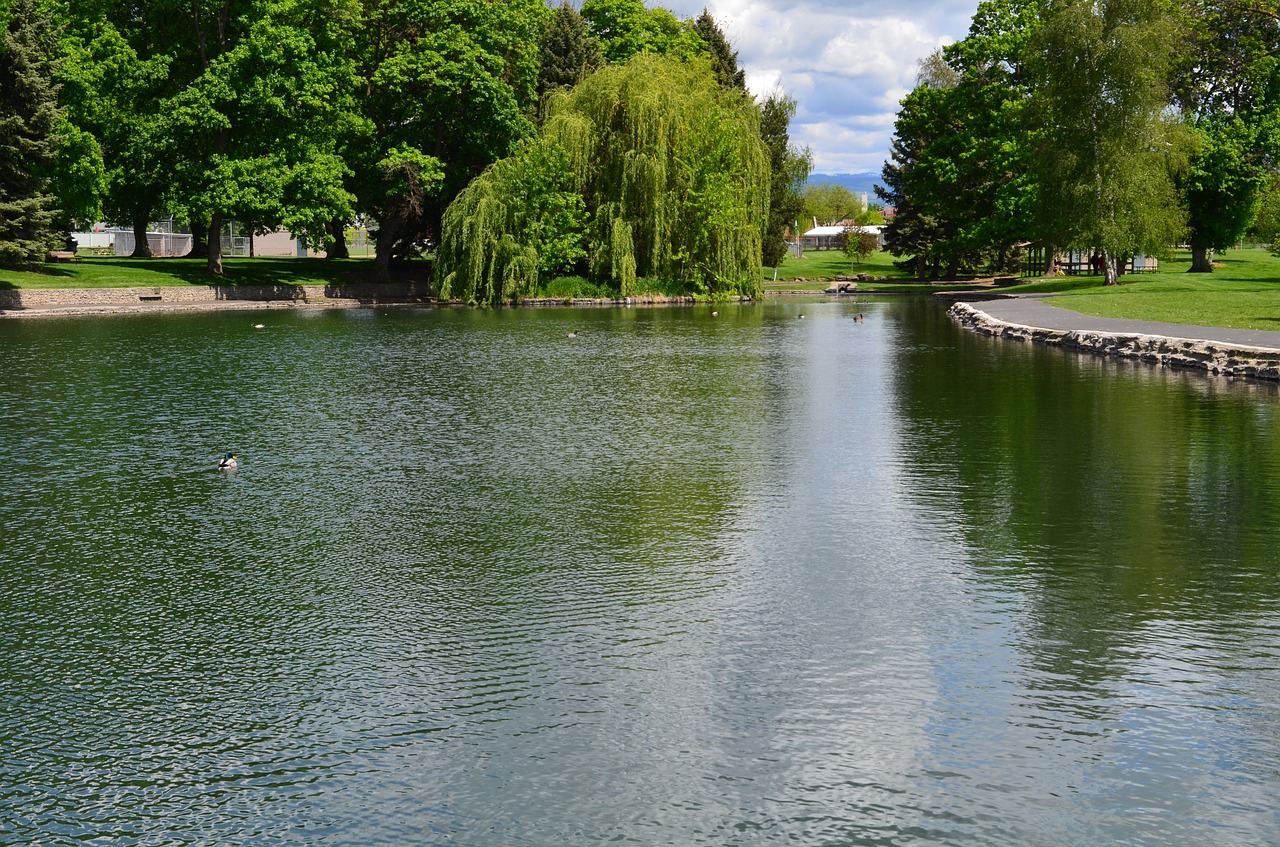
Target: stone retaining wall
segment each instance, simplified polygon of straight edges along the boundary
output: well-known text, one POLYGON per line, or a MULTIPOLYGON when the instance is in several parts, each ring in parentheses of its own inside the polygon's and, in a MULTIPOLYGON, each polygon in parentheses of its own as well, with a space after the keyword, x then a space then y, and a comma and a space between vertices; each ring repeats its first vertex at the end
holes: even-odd
POLYGON ((1280 349, 1244 347, 1217 342, 1149 335, 1120 335, 1089 331, 1044 329, 1000 321, 967 303, 956 303, 949 310, 948 315, 967 328, 985 335, 1021 341, 1054 345, 1103 355, 1139 359, 1143 361, 1168 367, 1194 369, 1229 376, 1244 376, 1270 380, 1280 380, 1280 349))
POLYGON ((89 308, 96 310, 115 308, 176 305, 214 305, 235 302, 253 303, 322 304, 327 302, 384 303, 418 302, 427 300, 425 287, 409 283, 353 284, 257 286, 191 286, 79 289, 0 290, 0 312, 34 310, 89 308))

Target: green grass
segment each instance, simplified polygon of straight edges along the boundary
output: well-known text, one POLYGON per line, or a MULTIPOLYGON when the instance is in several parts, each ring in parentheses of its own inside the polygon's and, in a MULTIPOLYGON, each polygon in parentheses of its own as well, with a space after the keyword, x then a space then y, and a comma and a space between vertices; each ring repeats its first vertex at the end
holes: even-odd
POLYGON ((927 291, 961 290, 971 288, 972 284, 967 282, 941 283, 915 280, 910 275, 894 266, 895 257, 884 251, 877 251, 860 262, 854 263, 839 250, 806 250, 803 259, 789 257, 784 259, 774 281, 774 268, 764 268, 764 286, 766 291, 823 291, 828 285, 830 280, 837 276, 855 276, 860 273, 880 278, 881 282, 858 282, 858 290, 864 292, 887 291, 897 292, 914 290, 927 291))
POLYGON ((853 262, 840 251, 833 250, 806 250, 803 258, 786 257, 778 268, 776 283, 774 279, 774 268, 764 268, 764 279, 767 288, 803 287, 818 288, 825 287, 825 281, 835 276, 849 276, 863 273, 874 276, 901 279, 910 276, 893 266, 894 257, 883 251, 878 251, 860 262, 853 262), (815 283, 795 283, 800 278, 824 281, 822 286, 815 283))
POLYGON ((590 281, 580 276, 555 277, 540 286, 539 296, 552 299, 575 299, 579 298, 592 299, 601 299, 613 297, 612 292, 606 287, 590 281))
POLYGON ((359 282, 365 281, 371 263, 365 259, 278 258, 274 257, 224 259, 224 274, 220 279, 205 272, 206 261, 197 259, 173 259, 85 258, 77 262, 48 264, 38 271, 15 271, 0 269, 0 289, 108 288, 117 287, 162 287, 217 284, 222 285, 285 286, 359 282))
POLYGON ((1101 277, 1080 277, 1049 279, 1006 289, 1011 292, 1066 292, 1046 302, 1091 316, 1246 329, 1280 330, 1280 259, 1261 249, 1232 250, 1215 257, 1215 271, 1211 274, 1187 274, 1191 259, 1184 253, 1162 262, 1159 273, 1123 276, 1119 286, 1104 287, 1101 277))

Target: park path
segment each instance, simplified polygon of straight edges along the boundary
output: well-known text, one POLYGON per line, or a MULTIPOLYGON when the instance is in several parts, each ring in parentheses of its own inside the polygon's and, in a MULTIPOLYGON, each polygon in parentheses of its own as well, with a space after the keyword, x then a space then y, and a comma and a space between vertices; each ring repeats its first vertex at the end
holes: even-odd
POLYGON ((1051 330, 1093 332, 1115 335, 1145 335, 1213 342, 1244 347, 1280 350, 1280 330, 1252 330, 1095 317, 1051 305, 1052 295, 1022 295, 967 301, 962 295, 951 298, 964 302, 1000 321, 1051 330))

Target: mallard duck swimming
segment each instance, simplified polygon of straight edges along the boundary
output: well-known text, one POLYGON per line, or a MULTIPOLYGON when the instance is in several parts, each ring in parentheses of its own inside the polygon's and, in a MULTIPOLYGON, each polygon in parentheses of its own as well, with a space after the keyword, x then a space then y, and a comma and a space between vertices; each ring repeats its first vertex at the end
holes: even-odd
POLYGON ((238 467, 238 463, 234 453, 227 452, 219 462, 218 467, 219 470, 234 470, 238 467))

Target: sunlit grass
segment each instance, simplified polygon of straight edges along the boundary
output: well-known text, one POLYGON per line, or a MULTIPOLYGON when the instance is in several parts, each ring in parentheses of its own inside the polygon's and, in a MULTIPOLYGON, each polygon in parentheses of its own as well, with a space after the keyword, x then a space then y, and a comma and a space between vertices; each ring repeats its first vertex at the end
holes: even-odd
POLYGON ((820 288, 825 287, 825 281, 836 276, 852 276, 860 273, 878 277, 905 278, 910 276, 893 266, 894 257, 883 251, 877 251, 859 262, 855 262, 844 255, 841 250, 806 250, 803 258, 786 257, 777 269, 776 281, 773 268, 764 268, 764 279, 766 287, 784 289, 789 288, 820 288), (797 279, 821 280, 824 284, 808 283, 795 283, 797 279))
POLYGON ((146 259, 86 257, 77 262, 48 264, 40 271, 16 271, 0 269, 0 289, 44 289, 187 286, 192 285, 316 285, 365 281, 371 265, 368 259, 328 259, 309 257, 294 258, 282 257, 224 258, 224 276, 216 277, 207 274, 205 261, 198 259, 146 259))
POLYGON ((1051 304, 1092 316, 1247 329, 1280 330, 1280 259, 1261 249, 1233 250, 1215 258, 1215 271, 1211 274, 1186 274, 1191 261, 1185 254, 1163 263, 1159 273, 1122 276, 1120 286, 1105 287, 1100 277, 1061 278, 1015 287, 1010 291, 1031 292, 1068 292, 1047 300, 1051 304))

